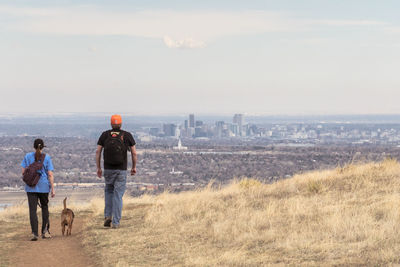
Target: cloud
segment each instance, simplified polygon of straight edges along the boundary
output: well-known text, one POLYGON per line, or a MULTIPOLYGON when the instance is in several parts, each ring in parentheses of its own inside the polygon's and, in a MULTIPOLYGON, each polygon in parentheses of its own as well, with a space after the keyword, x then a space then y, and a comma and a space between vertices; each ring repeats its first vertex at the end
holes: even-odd
POLYGON ((277 32, 294 32, 311 30, 316 26, 342 27, 349 26, 367 27, 373 25, 386 25, 386 23, 372 20, 311 20, 295 18, 287 13, 254 10, 240 11, 210 11, 206 10, 194 11, 177 11, 168 9, 158 10, 143 10, 139 11, 119 10, 110 11, 96 6, 76 6, 61 8, 30 8, 0 5, 0 16, 8 16, 14 19, 1 21, 0 29, 38 34, 85 35, 120 35, 162 39, 168 47, 181 48, 193 48, 204 47, 206 42, 224 36, 244 35, 277 32))
POLYGON ((0 5, 0 14, 6 14, 12 16, 24 17, 27 16, 35 17, 40 16, 42 17, 47 16, 52 16, 59 12, 58 11, 57 9, 41 8, 21 7, 16 7, 4 5, 0 5))
POLYGON ((332 26, 381 26, 388 25, 388 23, 380 21, 370 20, 316 20, 315 23, 316 24, 332 26))
POLYGON ((205 47, 205 43, 200 41, 197 41, 191 38, 188 38, 175 41, 171 37, 167 36, 164 36, 164 41, 165 45, 169 48, 189 49, 198 48, 203 48, 205 47))
POLYGON ((185 40, 189 36, 195 40, 209 40, 220 36, 288 31, 302 27, 299 23, 288 18, 284 14, 264 11, 185 11, 163 10, 125 11, 109 11, 93 6, 80 6, 64 8, 24 8, 4 6, 0 6, 0 14, 17 17, 17 19, 4 26, 9 30, 43 34, 86 35, 127 35, 163 39, 165 35, 176 40, 185 40))

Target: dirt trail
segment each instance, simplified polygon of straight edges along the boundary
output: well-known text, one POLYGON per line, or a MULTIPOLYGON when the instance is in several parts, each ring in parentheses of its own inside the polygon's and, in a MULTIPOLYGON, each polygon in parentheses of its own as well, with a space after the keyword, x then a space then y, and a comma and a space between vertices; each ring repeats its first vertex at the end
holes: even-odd
MULTIPOLYGON (((96 266, 96 265, 85 252, 81 244, 80 236, 82 232, 83 222, 82 218, 75 218, 71 236, 62 236, 58 218, 51 218, 52 223, 51 228, 52 238, 48 239, 40 239, 37 241, 29 241, 30 236, 28 234, 22 235, 15 251, 10 257, 10 266, 39 266, 43 267, 50 266, 73 266, 77 267, 84 266, 96 266)), ((25 232, 30 233, 25 228, 25 232)))

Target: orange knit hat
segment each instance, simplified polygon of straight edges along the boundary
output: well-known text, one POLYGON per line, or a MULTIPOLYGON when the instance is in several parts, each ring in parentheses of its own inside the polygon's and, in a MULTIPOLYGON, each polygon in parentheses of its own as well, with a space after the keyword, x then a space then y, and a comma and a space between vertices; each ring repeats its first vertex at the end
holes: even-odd
POLYGON ((111 124, 113 125, 122 124, 122 120, 121 116, 116 114, 117 115, 112 115, 111 118, 111 124))

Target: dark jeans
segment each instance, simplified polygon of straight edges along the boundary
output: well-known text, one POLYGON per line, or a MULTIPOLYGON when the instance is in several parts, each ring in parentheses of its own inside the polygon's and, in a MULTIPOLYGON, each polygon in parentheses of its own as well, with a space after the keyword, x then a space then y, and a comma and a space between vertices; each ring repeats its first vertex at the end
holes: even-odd
POLYGON ((34 235, 38 236, 38 222, 37 211, 38 201, 39 199, 42 211, 42 229, 41 234, 45 233, 49 228, 49 217, 48 204, 49 200, 48 197, 49 193, 37 193, 27 192, 27 193, 29 208, 30 221, 32 232, 34 235))

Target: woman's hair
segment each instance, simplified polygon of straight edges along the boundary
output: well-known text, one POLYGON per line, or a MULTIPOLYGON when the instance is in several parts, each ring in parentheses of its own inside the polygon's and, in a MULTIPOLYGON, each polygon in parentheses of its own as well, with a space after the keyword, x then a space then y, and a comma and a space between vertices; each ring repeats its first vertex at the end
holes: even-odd
POLYGON ((36 150, 35 155, 35 161, 39 161, 41 156, 41 150, 40 146, 41 148, 40 144, 36 150))
POLYGON ((44 147, 44 143, 42 139, 36 139, 34 142, 34 149, 36 150, 35 155, 35 161, 39 161, 41 157, 41 151, 44 147))

